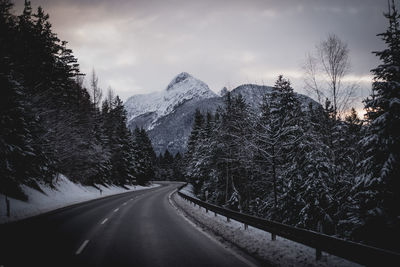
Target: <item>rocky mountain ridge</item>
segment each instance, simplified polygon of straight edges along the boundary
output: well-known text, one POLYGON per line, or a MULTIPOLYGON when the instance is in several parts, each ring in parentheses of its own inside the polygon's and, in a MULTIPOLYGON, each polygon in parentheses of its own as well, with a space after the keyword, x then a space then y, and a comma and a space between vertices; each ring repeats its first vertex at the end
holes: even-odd
MULTIPOLYGON (((128 127, 133 130, 137 127, 142 127, 147 130, 155 151, 157 154, 162 153, 167 149, 173 154, 185 151, 187 142, 191 131, 194 118, 194 114, 197 108, 203 113, 216 111, 218 107, 223 105, 223 97, 216 94, 203 82, 197 79, 185 72, 183 72, 175 77, 166 88, 164 91, 154 93, 138 95, 133 96, 126 101, 125 106, 128 116, 128 127)), ((274 89, 273 87, 250 84, 246 84, 237 87, 231 91, 231 95, 236 95, 241 94, 249 105, 255 110, 260 106, 264 95, 270 95, 274 89)), ((317 103, 306 95, 296 94, 302 105, 303 109, 308 108, 310 102, 317 103)))

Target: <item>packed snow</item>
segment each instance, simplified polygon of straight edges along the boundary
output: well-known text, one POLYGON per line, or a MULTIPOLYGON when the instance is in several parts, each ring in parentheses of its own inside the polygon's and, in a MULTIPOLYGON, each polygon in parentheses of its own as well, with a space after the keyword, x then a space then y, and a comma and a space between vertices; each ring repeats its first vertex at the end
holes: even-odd
MULTIPOLYGON (((335 256, 324 253, 321 260, 316 261, 315 256, 315 249, 306 246, 281 237, 277 236, 275 241, 272 241, 270 233, 264 231, 250 226, 244 230, 244 224, 231 219, 228 223, 225 217, 219 215, 215 216, 213 212, 206 213, 205 209, 196 206, 180 197, 178 194, 174 194, 173 199, 176 205, 192 220, 207 228, 211 233, 224 239, 241 249, 272 266, 361 266, 357 264, 335 256)), ((182 192, 190 192, 190 188, 185 187, 182 192)))
POLYGON ((10 202, 10 217, 6 216, 5 196, 0 193, 0 223, 12 222, 47 212, 74 204, 90 200, 126 192, 130 191, 134 191, 152 188, 159 186, 159 184, 152 184, 148 186, 127 186, 124 188, 113 185, 106 187, 102 185, 96 185, 98 188, 91 186, 84 186, 80 184, 74 183, 64 176, 60 175, 55 184, 55 188, 52 188, 44 184, 39 184, 40 187, 44 194, 30 187, 22 185, 21 187, 23 191, 28 197, 28 201, 26 202, 11 198, 8 198, 10 202))

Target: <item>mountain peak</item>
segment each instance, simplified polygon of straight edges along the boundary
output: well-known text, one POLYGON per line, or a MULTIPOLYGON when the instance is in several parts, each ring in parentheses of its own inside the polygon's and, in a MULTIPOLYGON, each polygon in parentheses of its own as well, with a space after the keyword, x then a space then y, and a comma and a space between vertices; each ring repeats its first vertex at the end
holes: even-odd
POLYGON ((178 74, 169 84, 166 89, 168 91, 176 84, 177 84, 189 78, 192 78, 192 76, 186 72, 181 72, 183 73, 178 74))
POLYGON ((175 111, 176 108, 185 103, 188 102, 196 103, 204 99, 216 97, 217 95, 209 89, 208 85, 185 72, 182 72, 175 77, 170 83, 165 90, 148 94, 139 95, 135 95, 129 98, 125 103, 125 109, 127 110, 128 122, 142 120, 147 122, 145 124, 141 122, 140 127, 146 128, 147 130, 151 129, 157 125, 159 119, 175 111))

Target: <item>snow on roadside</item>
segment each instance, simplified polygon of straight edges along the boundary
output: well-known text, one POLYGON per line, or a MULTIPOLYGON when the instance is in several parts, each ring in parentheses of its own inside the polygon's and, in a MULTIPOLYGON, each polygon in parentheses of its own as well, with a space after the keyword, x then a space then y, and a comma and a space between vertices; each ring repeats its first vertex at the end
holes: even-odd
POLYGON ((0 224, 19 220, 44 213, 50 211, 67 206, 78 203, 94 199, 126 192, 147 189, 159 186, 158 184, 152 184, 149 186, 125 186, 129 189, 127 189, 113 185, 106 187, 102 185, 96 185, 98 188, 91 186, 84 186, 80 184, 74 183, 64 176, 60 175, 55 185, 54 189, 44 184, 38 184, 44 193, 44 194, 34 189, 27 186, 21 186, 22 189, 28 197, 28 202, 21 201, 16 199, 10 198, 11 216, 7 218, 6 213, 5 196, 0 193, 0 224), (101 195, 99 189, 102 190, 101 195))
POLYGON ((324 253, 321 260, 315 261, 315 249, 306 246, 281 237, 277 236, 275 241, 272 241, 270 233, 249 226, 245 231, 243 224, 234 220, 226 221, 226 217, 219 215, 215 216, 213 212, 206 213, 205 210, 188 202, 181 198, 178 194, 174 194, 173 199, 177 206, 185 212, 190 217, 207 228, 213 233, 236 245, 251 255, 263 260, 273 266, 361 266, 357 264, 335 256, 324 253))
POLYGON ((194 189, 193 185, 188 183, 185 187, 184 187, 179 191, 187 195, 188 196, 198 199, 198 198, 194 193, 194 189))

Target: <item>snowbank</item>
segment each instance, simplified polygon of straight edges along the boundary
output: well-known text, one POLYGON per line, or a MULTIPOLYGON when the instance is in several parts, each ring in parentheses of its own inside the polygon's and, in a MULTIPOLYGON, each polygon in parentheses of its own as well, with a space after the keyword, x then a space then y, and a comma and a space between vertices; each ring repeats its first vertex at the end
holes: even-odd
POLYGON ((44 194, 32 188, 26 186, 22 186, 22 189, 28 197, 28 202, 17 200, 12 198, 8 198, 10 201, 11 213, 11 217, 7 217, 6 214, 5 196, 0 193, 0 223, 4 223, 18 220, 26 218, 64 207, 74 204, 111 195, 132 191, 147 189, 159 186, 158 184, 153 184, 149 186, 125 186, 129 189, 115 186, 106 187, 98 184, 98 189, 92 186, 84 186, 80 184, 73 183, 64 176, 60 175, 55 185, 54 189, 43 184, 39 184, 40 188, 43 190, 44 194), (102 191, 100 195, 100 188, 102 191))
POLYGON ((215 216, 213 212, 206 213, 205 210, 188 202, 181 198, 178 194, 174 194, 173 199, 177 206, 190 218, 210 230, 210 232, 226 240, 250 254, 274 266, 361 266, 357 264, 335 256, 324 253, 321 260, 315 261, 315 249, 306 246, 277 236, 275 241, 272 241, 270 233, 249 226, 245 231, 243 224, 234 220, 226 221, 226 217, 219 215, 215 216))
POLYGON ((179 191, 181 192, 188 196, 198 199, 198 198, 194 193, 194 189, 192 184, 189 183, 179 191))

